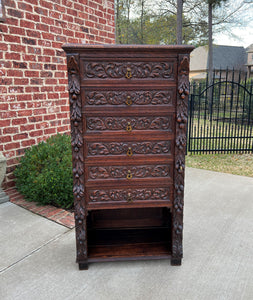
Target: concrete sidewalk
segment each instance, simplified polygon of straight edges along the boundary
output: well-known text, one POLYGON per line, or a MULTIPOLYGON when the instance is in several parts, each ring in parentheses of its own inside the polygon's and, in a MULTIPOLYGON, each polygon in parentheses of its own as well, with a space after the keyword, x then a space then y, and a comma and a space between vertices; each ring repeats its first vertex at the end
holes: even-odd
POLYGON ((155 300, 182 299, 211 300, 222 299, 235 300, 242 299, 253 300, 253 178, 232 175, 195 169, 187 169, 186 176, 184 226, 184 259, 181 267, 172 267, 169 260, 129 262, 101 263, 90 264, 88 271, 79 271, 78 266, 75 262, 75 235, 74 231, 30 212, 9 202, 0 205, 0 299, 20 299, 24 300, 35 299, 55 300, 60 299, 117 300, 122 299, 155 300))

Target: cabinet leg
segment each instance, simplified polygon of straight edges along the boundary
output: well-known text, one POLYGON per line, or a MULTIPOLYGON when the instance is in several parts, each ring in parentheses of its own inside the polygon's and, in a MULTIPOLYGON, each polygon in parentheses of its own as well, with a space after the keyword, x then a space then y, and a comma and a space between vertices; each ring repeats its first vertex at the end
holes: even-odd
POLYGON ((180 266, 181 264, 181 258, 171 258, 171 265, 174 266, 180 266))
POLYGON ((88 270, 88 263, 86 262, 84 263, 79 263, 79 270, 88 270))

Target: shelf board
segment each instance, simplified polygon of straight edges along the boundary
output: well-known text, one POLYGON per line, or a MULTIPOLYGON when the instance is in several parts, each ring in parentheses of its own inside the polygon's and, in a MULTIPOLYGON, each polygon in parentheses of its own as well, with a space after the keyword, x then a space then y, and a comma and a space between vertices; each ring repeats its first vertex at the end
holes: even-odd
POLYGON ((170 234, 168 228, 162 227, 151 227, 153 228, 109 229, 88 230, 88 262, 110 261, 150 259, 166 259, 171 257, 171 253, 170 234))

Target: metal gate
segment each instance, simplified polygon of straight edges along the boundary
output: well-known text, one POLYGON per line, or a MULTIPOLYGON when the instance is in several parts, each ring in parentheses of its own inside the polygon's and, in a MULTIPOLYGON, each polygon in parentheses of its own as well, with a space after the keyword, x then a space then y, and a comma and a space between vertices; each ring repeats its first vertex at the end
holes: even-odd
POLYGON ((252 95, 253 81, 245 76, 242 80, 240 72, 235 80, 235 71, 231 73, 227 70, 222 79, 222 73, 220 70, 217 77, 217 71, 214 71, 212 83, 208 85, 208 78, 205 80, 192 82, 188 108, 188 136, 187 151, 191 153, 253 153, 253 99, 252 95))

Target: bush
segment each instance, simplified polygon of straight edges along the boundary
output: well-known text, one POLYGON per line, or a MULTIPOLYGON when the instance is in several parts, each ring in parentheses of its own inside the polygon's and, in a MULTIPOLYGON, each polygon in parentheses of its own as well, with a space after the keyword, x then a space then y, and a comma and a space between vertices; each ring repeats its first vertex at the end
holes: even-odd
POLYGON ((57 134, 57 135, 49 138, 46 142, 42 142, 26 150, 25 155, 21 158, 20 163, 15 169, 14 174, 16 177, 16 185, 21 194, 23 194, 28 201, 34 201, 43 205, 48 204, 63 208, 67 208, 68 209, 73 207, 73 184, 72 173, 71 146, 70 137, 67 135, 63 135, 57 134))

